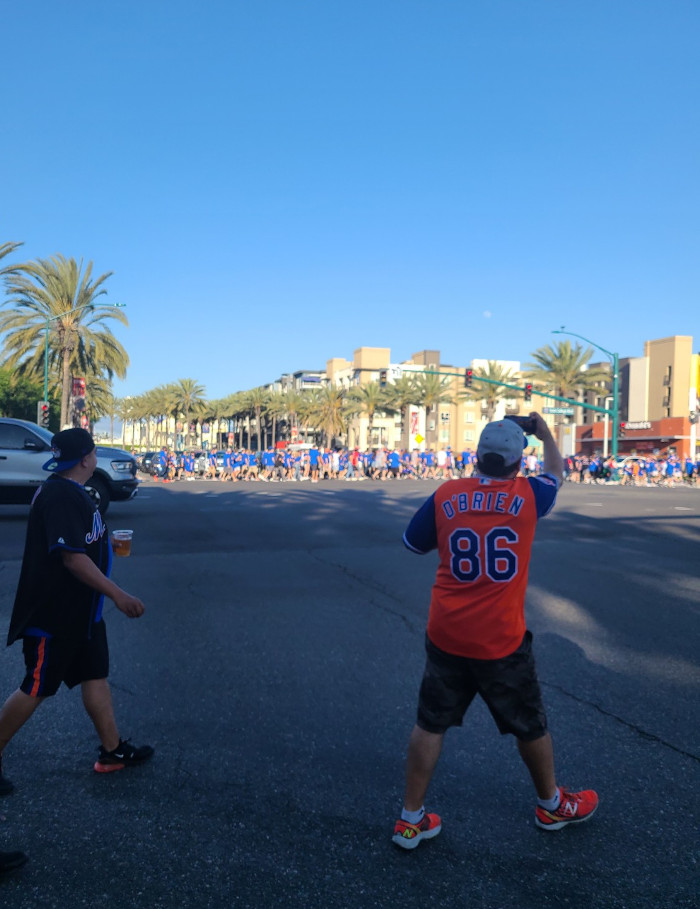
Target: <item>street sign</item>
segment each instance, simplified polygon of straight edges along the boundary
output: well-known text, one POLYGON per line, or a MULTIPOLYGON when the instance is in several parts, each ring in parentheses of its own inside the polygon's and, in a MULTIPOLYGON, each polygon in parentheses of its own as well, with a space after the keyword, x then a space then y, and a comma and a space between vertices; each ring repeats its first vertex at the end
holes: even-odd
POLYGON ((542 409, 543 413, 547 414, 570 415, 574 415, 574 408, 566 407, 543 407, 542 409))
POLYGON ((424 438, 422 435, 418 434, 416 434, 415 439, 415 441, 419 444, 423 442, 424 438))

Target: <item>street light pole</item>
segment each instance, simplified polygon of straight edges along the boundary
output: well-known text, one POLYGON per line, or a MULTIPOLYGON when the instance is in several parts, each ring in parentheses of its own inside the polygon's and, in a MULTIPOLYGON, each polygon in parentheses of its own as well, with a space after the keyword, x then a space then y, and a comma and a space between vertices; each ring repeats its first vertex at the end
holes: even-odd
MULTIPOLYGON (((50 322, 60 319, 69 314, 88 308, 95 306, 95 303, 88 303, 71 309, 52 317, 47 317, 45 321, 44 363, 44 385, 43 400, 48 401, 48 364, 49 342, 49 334, 50 322)), ((124 308, 128 304, 120 303, 115 303, 111 304, 99 304, 101 305, 112 306, 118 308, 124 308)))
POLYGON ((617 458, 618 452, 619 418, 619 359, 618 354, 610 351, 582 336, 573 332, 568 331, 563 327, 559 330, 553 330, 552 333, 569 335, 580 339, 601 351, 611 358, 612 362, 613 377, 613 383, 612 394, 613 400, 612 413, 613 429, 611 445, 613 458, 617 458))

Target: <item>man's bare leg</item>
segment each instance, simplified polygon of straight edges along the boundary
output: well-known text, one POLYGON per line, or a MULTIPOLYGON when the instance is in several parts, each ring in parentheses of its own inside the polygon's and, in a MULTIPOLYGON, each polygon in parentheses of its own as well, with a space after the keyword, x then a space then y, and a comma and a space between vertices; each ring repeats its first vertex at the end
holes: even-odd
POLYGON ((45 698, 41 697, 33 697, 18 689, 9 696, 9 697, 0 711, 0 756, 6 746, 16 733, 27 721, 45 698))
POLYGON ((416 725, 412 731, 409 744, 406 767, 406 786, 404 806, 408 811, 419 811, 423 806, 428 787, 441 753, 444 735, 427 732, 416 725))
POLYGON ((107 751, 112 751, 119 745, 120 739, 114 715, 110 688, 107 679, 88 680, 81 684, 83 703, 87 712, 95 727, 103 747, 107 751))
POLYGON ((530 774, 539 798, 547 800, 554 798, 556 794, 556 783, 552 740, 548 731, 544 736, 529 742, 519 740, 517 742, 520 755, 530 774))

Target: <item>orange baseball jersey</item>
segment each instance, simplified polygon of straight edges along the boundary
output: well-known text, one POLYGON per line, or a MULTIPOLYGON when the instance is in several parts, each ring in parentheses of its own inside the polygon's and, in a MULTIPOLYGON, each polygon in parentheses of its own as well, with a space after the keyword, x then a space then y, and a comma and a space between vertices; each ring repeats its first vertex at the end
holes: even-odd
POLYGON ((498 479, 474 477, 444 482, 415 514, 404 535, 404 544, 414 552, 425 553, 437 547, 440 559, 432 592, 427 631, 429 639, 441 650, 455 655, 479 659, 501 659, 518 648, 526 631, 524 605, 532 543, 538 518, 547 514, 554 505, 559 484, 553 476, 544 475, 530 478, 498 479))

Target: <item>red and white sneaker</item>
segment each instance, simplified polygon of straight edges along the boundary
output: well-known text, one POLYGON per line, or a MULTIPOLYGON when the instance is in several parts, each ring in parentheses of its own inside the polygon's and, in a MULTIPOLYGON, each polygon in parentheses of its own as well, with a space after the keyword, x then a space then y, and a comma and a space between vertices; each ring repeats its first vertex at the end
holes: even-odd
POLYGON ((560 803, 557 809, 552 812, 537 805, 535 821, 538 827, 548 830, 557 830, 569 825, 589 820, 595 812, 598 806, 598 796, 596 792, 591 790, 572 792, 559 786, 560 798, 560 803))
POLYGON ((414 825, 400 819, 396 821, 392 842, 404 849, 414 849, 420 844, 421 840, 433 838, 441 832, 441 818, 436 814, 426 813, 420 822, 414 825))

